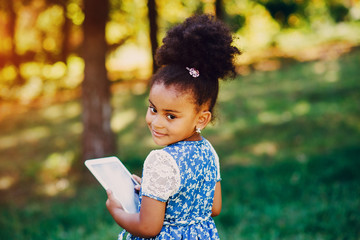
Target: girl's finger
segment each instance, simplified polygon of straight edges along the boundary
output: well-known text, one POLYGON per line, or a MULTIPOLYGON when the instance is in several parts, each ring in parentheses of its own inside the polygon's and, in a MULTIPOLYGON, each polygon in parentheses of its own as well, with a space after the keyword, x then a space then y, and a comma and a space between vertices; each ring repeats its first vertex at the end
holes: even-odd
POLYGON ((112 200, 113 198, 113 194, 111 190, 109 189, 106 190, 106 191, 108 198, 112 200))
POLYGON ((132 176, 140 185, 141 183, 141 178, 138 176, 134 174, 132 174, 132 176))

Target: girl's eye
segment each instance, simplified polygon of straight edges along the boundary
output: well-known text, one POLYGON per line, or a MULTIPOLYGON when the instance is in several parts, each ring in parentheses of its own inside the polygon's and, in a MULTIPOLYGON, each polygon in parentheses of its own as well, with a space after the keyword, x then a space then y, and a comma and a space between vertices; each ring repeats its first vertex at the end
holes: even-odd
POLYGON ((176 117, 173 115, 169 114, 168 116, 167 114, 167 118, 171 120, 175 119, 176 117))
POLYGON ((151 112, 153 113, 157 113, 157 111, 154 107, 150 106, 149 107, 151 112))

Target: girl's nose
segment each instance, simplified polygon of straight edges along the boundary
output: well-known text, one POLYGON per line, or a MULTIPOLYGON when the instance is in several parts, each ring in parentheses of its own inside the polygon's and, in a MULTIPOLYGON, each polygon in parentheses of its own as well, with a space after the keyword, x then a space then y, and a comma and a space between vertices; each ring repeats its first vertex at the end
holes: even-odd
POLYGON ((152 123, 151 123, 154 128, 158 129, 163 128, 163 122, 161 116, 155 116, 152 121, 152 123))

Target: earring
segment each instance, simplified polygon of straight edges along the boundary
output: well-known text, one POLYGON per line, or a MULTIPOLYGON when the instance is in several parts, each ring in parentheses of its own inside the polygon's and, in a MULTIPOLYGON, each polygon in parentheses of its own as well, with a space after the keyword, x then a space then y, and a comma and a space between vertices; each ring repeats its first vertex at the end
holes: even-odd
POLYGON ((196 128, 196 133, 200 133, 199 134, 201 133, 201 129, 200 128, 196 128))

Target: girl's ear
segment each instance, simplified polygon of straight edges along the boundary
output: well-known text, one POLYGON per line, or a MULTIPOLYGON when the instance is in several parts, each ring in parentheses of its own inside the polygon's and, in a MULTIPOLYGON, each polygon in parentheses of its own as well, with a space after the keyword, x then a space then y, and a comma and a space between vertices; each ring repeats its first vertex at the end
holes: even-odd
POLYGON ((211 112, 209 111, 202 111, 200 114, 200 115, 197 122, 196 127, 197 128, 201 129, 201 130, 205 128, 210 121, 212 116, 211 112))

